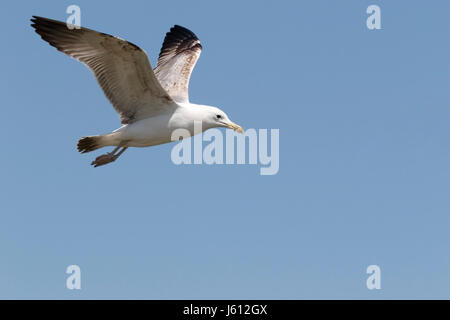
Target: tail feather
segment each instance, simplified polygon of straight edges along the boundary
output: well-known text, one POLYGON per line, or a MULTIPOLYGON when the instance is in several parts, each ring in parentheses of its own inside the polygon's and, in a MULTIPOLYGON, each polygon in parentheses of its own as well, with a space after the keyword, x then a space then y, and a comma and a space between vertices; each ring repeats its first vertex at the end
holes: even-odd
POLYGON ((87 153, 98 149, 103 147, 104 145, 101 144, 101 136, 86 136, 88 137, 83 137, 78 141, 77 148, 80 153, 87 153))

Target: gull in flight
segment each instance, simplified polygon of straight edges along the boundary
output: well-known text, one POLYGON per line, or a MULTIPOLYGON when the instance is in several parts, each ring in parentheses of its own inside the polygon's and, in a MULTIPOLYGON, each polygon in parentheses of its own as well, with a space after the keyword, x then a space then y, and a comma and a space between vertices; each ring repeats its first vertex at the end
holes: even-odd
POLYGON ((202 123, 202 131, 216 127, 227 127, 243 134, 243 128, 232 122, 224 112, 216 107, 189 103, 188 88, 190 76, 202 50, 200 42, 194 33, 183 27, 176 25, 166 34, 155 69, 153 69, 145 52, 134 44, 120 38, 85 28, 79 28, 62 22, 41 17, 33 16, 31 25, 42 38, 60 51, 83 63, 92 71, 104 93, 120 117, 122 126, 111 133, 84 137, 78 141, 78 152, 87 153, 106 146, 116 146, 113 151, 97 157, 91 164, 97 167, 114 161, 129 147, 146 147, 171 142, 171 135, 174 130, 181 128, 187 129, 191 135, 198 133, 194 128, 194 122, 202 123))

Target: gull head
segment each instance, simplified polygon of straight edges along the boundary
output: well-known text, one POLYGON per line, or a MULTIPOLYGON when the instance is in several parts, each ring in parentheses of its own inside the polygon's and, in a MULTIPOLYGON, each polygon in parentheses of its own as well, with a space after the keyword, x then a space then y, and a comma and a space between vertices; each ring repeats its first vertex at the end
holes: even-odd
POLYGON ((240 126, 230 120, 226 113, 216 107, 208 106, 203 110, 202 121, 203 125, 207 128, 223 127, 231 129, 240 133, 244 133, 244 129, 240 126))

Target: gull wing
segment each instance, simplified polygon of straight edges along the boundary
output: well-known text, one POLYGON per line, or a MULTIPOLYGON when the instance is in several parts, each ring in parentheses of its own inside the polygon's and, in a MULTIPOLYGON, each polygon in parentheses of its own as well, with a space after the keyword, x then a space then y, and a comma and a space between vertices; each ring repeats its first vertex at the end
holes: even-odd
POLYGON ((75 29, 69 29, 66 23, 41 17, 33 16, 31 25, 42 38, 60 51, 72 57, 86 65, 94 74, 100 86, 120 117, 123 124, 129 123, 159 114, 167 112, 174 103, 171 97, 161 86, 155 75, 145 52, 137 46, 127 41, 110 35, 85 28, 75 29))
POLYGON ((199 40, 193 32, 181 26, 175 25, 166 35, 161 49, 155 70, 155 74, 161 85, 171 97, 177 102, 189 102, 188 89, 189 82, 192 71, 202 51, 202 47, 199 40))

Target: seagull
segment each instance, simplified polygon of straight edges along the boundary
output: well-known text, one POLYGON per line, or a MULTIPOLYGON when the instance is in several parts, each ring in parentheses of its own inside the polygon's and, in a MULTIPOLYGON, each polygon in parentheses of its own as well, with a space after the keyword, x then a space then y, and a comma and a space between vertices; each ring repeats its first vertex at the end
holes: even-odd
POLYGON ((147 147, 171 142, 172 132, 177 129, 186 129, 192 135, 199 133, 197 127, 194 131, 194 123, 201 123, 201 131, 217 127, 230 128, 240 133, 244 132, 243 128, 230 120, 226 113, 217 107, 197 104, 189 102, 188 87, 191 74, 203 48, 198 38, 192 31, 178 25, 173 26, 165 37, 155 69, 153 69, 145 52, 135 44, 114 36, 63 22, 33 15, 31 21, 36 33, 53 47, 86 65, 92 71, 104 93, 119 115, 122 126, 110 133, 83 137, 78 141, 77 148, 80 153, 86 153, 108 146, 114 146, 113 151, 99 156, 91 164, 96 167, 113 162, 129 147, 147 147))

